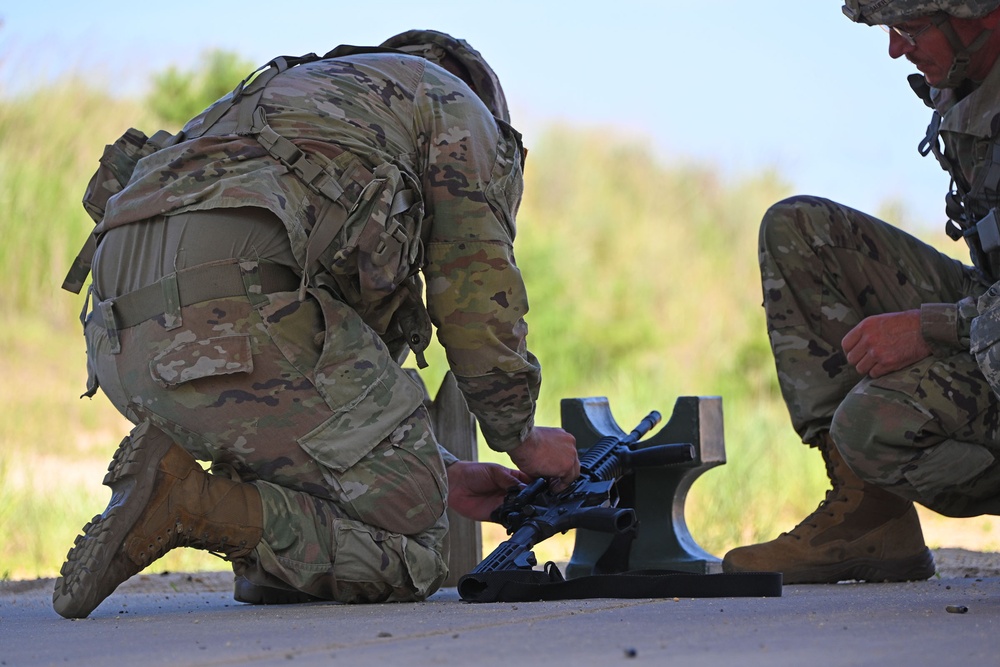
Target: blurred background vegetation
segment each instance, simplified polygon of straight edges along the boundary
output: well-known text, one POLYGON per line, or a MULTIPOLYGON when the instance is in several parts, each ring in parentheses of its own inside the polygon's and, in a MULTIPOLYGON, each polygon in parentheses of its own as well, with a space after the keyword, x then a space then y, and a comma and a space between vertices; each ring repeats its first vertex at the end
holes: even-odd
MULTIPOLYGON (((668 417, 678 395, 722 395, 728 462, 697 481, 688 499, 687 518, 692 534, 707 550, 721 556, 730 547, 772 537, 795 524, 820 501, 827 485, 819 456, 796 442, 780 398, 763 324, 756 253, 757 224, 768 205, 792 193, 779 173, 760 173, 736 180, 721 178, 712 165, 662 161, 642 141, 611 129, 550 126, 525 139, 530 149, 516 251, 531 297, 529 345, 544 363, 544 380, 538 423, 558 424, 561 397, 607 396, 616 419, 626 430, 654 408, 668 417)), ((65 272, 93 224, 79 202, 104 147, 132 125, 150 134, 161 127, 173 131, 244 77, 254 66, 233 53, 207 52, 193 72, 170 69, 155 75, 145 99, 118 99, 76 77, 16 95, 0 90, 0 267, 6 285, 0 292, 0 359, 5 375, 0 390, 6 416, 0 421, 0 578, 54 577, 81 526, 105 507, 109 492, 100 484, 112 452, 130 427, 101 396, 80 400, 85 380, 85 354, 78 316, 83 300, 59 289, 65 272)), ((952 524, 924 516, 931 545, 997 548, 991 522, 966 524, 957 539, 952 524)), ((152 571, 226 568, 226 563, 192 550, 177 550, 152 566, 152 571)), ((442 352, 434 349, 424 379, 434 392, 446 369, 442 352)), ((544 544, 539 558, 566 559, 572 547, 571 537, 544 544)), ((490 550, 503 533, 490 528, 483 542, 490 550)), ((881 215, 899 224, 898 211, 889 204, 881 215)), ((481 447, 482 459, 504 460, 481 447)))

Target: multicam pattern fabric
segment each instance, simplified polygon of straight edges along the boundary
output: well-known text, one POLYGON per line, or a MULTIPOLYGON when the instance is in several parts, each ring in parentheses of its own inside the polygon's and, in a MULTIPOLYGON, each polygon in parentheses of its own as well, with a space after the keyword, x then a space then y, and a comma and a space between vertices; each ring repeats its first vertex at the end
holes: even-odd
POLYGON ((955 89, 915 89, 925 102, 935 110, 928 128, 928 133, 920 145, 921 151, 932 153, 953 180, 952 192, 947 196, 945 210, 949 220, 945 231, 953 238, 963 238, 969 246, 972 261, 992 282, 1000 279, 1000 249, 985 247, 978 232, 970 231, 994 209, 1000 206, 1000 127, 991 122, 997 113, 997 100, 1000 95, 1000 67, 994 66, 986 78, 969 94, 962 96, 955 89))
MULTIPOLYGON (((421 211, 412 210, 403 220, 409 243, 388 261, 395 262, 392 278, 409 272, 423 262, 429 312, 452 367, 490 446, 503 452, 519 445, 531 423, 540 378, 538 364, 526 350, 524 316, 528 309, 523 283, 513 257, 514 220, 521 193, 521 151, 518 133, 489 115, 473 92, 450 74, 420 58, 402 55, 359 55, 302 65, 275 77, 260 100, 271 126, 307 153, 346 163, 357 158, 391 188, 376 195, 383 204, 407 184, 414 184, 423 195, 421 211), (417 230, 424 219, 434 223, 417 230)), ((305 268, 309 234, 328 203, 248 137, 225 135, 203 137, 161 150, 140 161, 127 190, 112 198, 98 232, 161 215, 223 207, 261 206, 275 213, 287 227, 295 259, 305 268)), ((391 336, 393 318, 403 299, 403 290, 387 291, 385 265, 360 267, 347 256, 379 213, 366 209, 366 215, 355 216, 318 259, 334 279, 331 286, 381 335, 391 336)), ((187 125, 192 132, 205 117, 205 113, 187 125)))
MULTIPOLYGON (((978 221, 992 219, 989 214, 1000 207, 1000 129, 992 120, 997 114, 997 100, 1000 95, 1000 66, 996 66, 974 92, 961 99, 951 90, 934 90, 930 96, 941 123, 932 122, 932 126, 938 126, 940 139, 932 133, 929 138, 934 144, 935 154, 942 166, 949 171, 955 185, 955 193, 949 207, 952 219, 949 224, 956 229, 978 229, 978 221), (940 140, 943 150, 936 145, 940 140)), ((975 303, 960 304, 954 308, 950 317, 956 320, 959 330, 970 333, 969 345, 981 368, 996 393, 1000 394, 1000 359, 996 345, 1000 340, 1000 321, 996 315, 998 282, 975 303)), ((978 234, 962 234, 969 246, 973 262, 980 271, 982 282, 989 284, 1000 280, 1000 249, 986 247, 978 234)))
MULTIPOLYGON (((313 264, 308 239, 330 204, 264 151, 255 138, 224 133, 231 119, 225 116, 208 135, 177 143, 140 160, 128 186, 110 200, 100 226, 106 248, 146 248, 151 236, 164 238, 151 276, 149 252, 98 252, 93 263, 99 312, 112 314, 122 292, 137 288, 135 276, 156 281, 185 261, 184 245, 207 240, 222 260, 237 252, 246 294, 184 305, 177 316, 160 315, 121 330, 89 319, 86 329, 91 379, 130 420, 153 422, 216 470, 257 485, 264 504, 264 540, 238 571, 257 584, 281 583, 322 598, 349 602, 420 599, 433 592, 447 574, 440 547, 446 530, 446 472, 422 402, 422 393, 396 362, 400 313, 415 285, 408 277, 420 269, 427 282, 427 308, 450 364, 489 445, 501 451, 516 447, 532 424, 541 372, 525 344, 527 297, 511 251, 522 181, 520 136, 490 114, 466 84, 429 62, 409 55, 357 55, 298 66, 273 78, 259 101, 272 128, 335 173, 363 173, 348 222, 313 264), (289 244, 249 258, 246 239, 228 244, 208 229, 225 208, 227 231, 246 207, 270 211, 286 230, 289 244), (286 264, 290 257, 296 273, 307 273, 302 293, 261 290, 258 261, 286 264), (182 237, 167 244, 173 229, 182 237)), ((247 220, 248 232, 269 243, 267 220, 247 220)), ((187 125, 193 135, 204 114, 187 125)), ((199 261, 212 261, 199 243, 199 261)))
POLYGON ((940 11, 961 18, 974 18, 983 16, 1000 6, 998 0, 846 0, 843 9, 844 14, 854 21, 874 25, 893 25, 933 14, 940 11))
MULTIPOLYGON (((151 421, 196 456, 242 480, 260 485, 265 502, 264 545, 253 562, 263 571, 284 573, 286 583, 323 598, 357 602, 359 593, 329 586, 339 571, 338 552, 345 553, 338 521, 358 523, 349 531, 352 536, 368 531, 376 543, 413 541, 424 546, 418 570, 434 575, 419 582, 398 549, 378 559, 384 574, 365 582, 364 590, 409 576, 417 587, 410 594, 432 591, 447 572, 438 552, 445 527, 446 474, 416 386, 392 360, 376 334, 352 310, 319 289, 300 302, 295 291, 219 299, 181 309, 182 326, 170 330, 159 317, 119 332, 122 353, 112 354, 107 329, 90 320, 86 328, 88 357, 106 395, 132 422, 151 421), (294 507, 294 512, 277 511, 278 502, 294 507), (326 340, 314 338, 321 321, 326 340), (302 577, 289 575, 297 563, 302 577), (330 577, 313 580, 321 572, 330 577)), ((248 262, 243 267, 252 286, 256 266, 248 262)), ((372 599, 384 599, 389 593, 383 590, 372 599)), ((259 579, 250 568, 248 579, 259 579)))
MULTIPOLYGON (((128 182, 139 159, 153 152, 156 147, 145 134, 131 127, 127 132, 112 144, 107 145, 100 161, 100 166, 89 182, 82 200, 82 204, 95 223, 99 223, 104 216, 107 203, 111 197, 121 191, 128 182)), ((97 245, 95 236, 90 236, 81 252, 73 262, 63 283, 63 288, 76 294, 80 293, 85 285, 91 269, 91 260, 97 245)))
POLYGON ((454 58, 464 71, 461 75, 473 88, 477 94, 494 116, 506 122, 510 121, 507 103, 501 84, 495 73, 478 52, 467 42, 438 31, 428 30, 411 30, 394 36, 382 43, 382 47, 395 48, 431 61, 440 66, 445 66, 447 57, 454 58))
MULTIPOLYGON (((1000 393, 1000 318, 996 314, 998 288, 997 251, 984 252, 977 235, 966 235, 975 267, 954 261, 888 224, 828 200, 800 196, 777 204, 768 211, 762 224, 760 250, 764 305, 781 388, 795 428, 805 442, 812 443, 828 428, 848 463, 861 477, 947 515, 961 516, 1000 512, 1000 411, 997 404, 1000 393), (904 370, 875 379, 859 376, 847 362, 840 343, 844 335, 866 316, 920 308, 921 330, 934 355, 904 370)), ((956 192, 948 198, 951 223, 968 229, 1000 203, 1000 127, 990 121, 998 115, 999 64, 974 91, 960 99, 953 90, 932 90, 926 100, 938 113, 926 140, 954 181, 956 192)), ((985 3, 940 3, 958 12, 958 4, 979 15, 1000 6, 996 1, 985 3)), ((902 1, 861 4, 872 10, 916 6, 902 1)))
POLYGON ((961 516, 1000 511, 1000 404, 968 351, 968 337, 962 342, 955 322, 940 331, 935 355, 908 368, 879 378, 861 377, 847 361, 840 344, 843 337, 866 316, 915 309, 933 309, 935 304, 970 303, 987 289, 976 272, 884 222, 828 200, 798 196, 775 205, 766 213, 761 231, 760 253, 765 312, 780 385, 794 425, 804 442, 813 443, 828 429, 847 462, 861 477, 944 514, 961 516))

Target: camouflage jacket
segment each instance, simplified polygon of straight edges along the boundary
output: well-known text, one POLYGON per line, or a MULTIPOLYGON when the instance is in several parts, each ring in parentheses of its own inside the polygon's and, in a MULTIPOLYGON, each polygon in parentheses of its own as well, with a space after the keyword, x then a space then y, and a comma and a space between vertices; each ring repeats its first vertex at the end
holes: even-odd
MULTIPOLYGON (((980 281, 984 287, 1000 280, 1000 250, 985 251, 979 233, 969 233, 991 210, 1000 206, 1000 78, 1000 63, 977 88, 961 98, 952 89, 930 89, 924 97, 926 102, 936 110, 920 148, 922 155, 932 152, 952 178, 953 188, 947 197, 948 233, 955 241, 962 237, 967 243, 980 281)), ((924 304, 921 315, 923 334, 928 341, 945 349, 968 349, 971 322, 980 313, 976 298, 969 297, 955 304, 924 304)))
POLYGON ((389 343, 408 331, 399 318, 409 298, 422 287, 412 277, 421 270, 426 283, 426 307, 449 362, 490 447, 505 452, 519 445, 532 425, 541 368, 526 346, 527 295, 512 252, 516 212, 521 196, 523 154, 518 133, 488 113, 473 91, 453 75, 421 58, 397 54, 365 54, 316 61, 285 70, 269 81, 260 96, 255 128, 263 123, 288 145, 273 147, 264 132, 257 136, 236 133, 239 107, 233 107, 207 128, 215 106, 227 104, 227 96, 186 125, 178 142, 141 159, 125 189, 111 199, 97 232, 164 214, 229 207, 256 206, 270 210, 283 221, 305 281, 327 287, 350 305, 389 343), (302 169, 304 155, 312 171, 302 169))

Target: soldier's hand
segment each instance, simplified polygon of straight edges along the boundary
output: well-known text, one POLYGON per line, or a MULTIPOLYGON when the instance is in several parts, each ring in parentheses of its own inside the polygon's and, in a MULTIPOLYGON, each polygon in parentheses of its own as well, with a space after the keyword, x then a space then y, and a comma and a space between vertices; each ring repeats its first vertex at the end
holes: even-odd
POLYGON ((922 335, 921 330, 919 309, 904 312, 883 314, 867 317, 854 327, 841 341, 848 361, 860 374, 876 378, 905 368, 931 355, 932 351, 922 335))
POLYGON ((574 436, 560 428, 544 427, 534 427, 522 444, 507 453, 519 470, 534 478, 550 478, 552 491, 558 492, 569 486, 580 475, 580 465, 574 436))
POLYGON ((489 520, 491 512, 502 504, 509 489, 530 482, 532 478, 517 470, 511 470, 498 464, 460 461, 448 466, 448 506, 463 516, 474 520, 483 521, 489 520))

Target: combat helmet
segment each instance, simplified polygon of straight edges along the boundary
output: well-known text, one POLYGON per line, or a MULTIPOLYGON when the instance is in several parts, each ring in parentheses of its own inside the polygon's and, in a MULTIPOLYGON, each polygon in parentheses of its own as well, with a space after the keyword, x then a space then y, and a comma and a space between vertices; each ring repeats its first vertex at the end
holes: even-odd
POLYGON ((391 48, 422 57, 442 66, 450 59, 450 64, 457 64, 462 71, 458 75, 476 92, 478 96, 495 117, 509 123, 510 119, 507 103, 498 77, 479 52, 464 40, 455 38, 445 33, 432 30, 410 30, 391 37, 382 43, 381 47, 391 48))
POLYGON ((966 79, 966 72, 973 54, 989 40, 992 30, 983 30, 977 38, 967 45, 959 37, 949 21, 950 17, 969 19, 982 17, 1000 7, 1000 0, 845 0, 842 10, 845 15, 853 21, 870 25, 894 25, 922 17, 931 17, 933 23, 948 40, 954 54, 954 59, 943 82, 935 85, 950 88, 959 87, 966 79))
POLYGON ((959 18, 980 18, 1000 6, 1000 0, 844 0, 843 13, 851 20, 872 25, 893 25, 917 18, 933 15, 939 12, 959 18))

